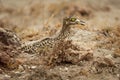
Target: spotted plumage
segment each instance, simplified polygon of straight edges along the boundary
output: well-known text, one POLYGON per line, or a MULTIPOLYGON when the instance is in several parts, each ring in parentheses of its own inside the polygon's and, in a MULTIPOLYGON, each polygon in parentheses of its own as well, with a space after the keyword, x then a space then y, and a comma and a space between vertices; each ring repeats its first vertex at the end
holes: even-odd
POLYGON ((46 51, 47 47, 48 49, 52 49, 54 45, 55 41, 53 38, 44 38, 46 39, 36 41, 32 43, 27 44, 23 44, 22 48, 21 49, 26 52, 31 53, 43 53, 41 52, 46 51))
POLYGON ((61 30, 59 34, 57 34, 59 35, 53 38, 44 38, 46 39, 36 41, 29 44, 23 44, 21 48, 23 51, 30 53, 38 53, 38 54, 48 51, 49 53, 49 50, 53 49, 54 46, 56 42, 60 41, 58 40, 63 40, 68 37, 70 36, 71 32, 71 27, 77 24, 84 25, 84 22, 79 20, 80 19, 74 18, 64 18, 63 21, 63 25, 61 30))

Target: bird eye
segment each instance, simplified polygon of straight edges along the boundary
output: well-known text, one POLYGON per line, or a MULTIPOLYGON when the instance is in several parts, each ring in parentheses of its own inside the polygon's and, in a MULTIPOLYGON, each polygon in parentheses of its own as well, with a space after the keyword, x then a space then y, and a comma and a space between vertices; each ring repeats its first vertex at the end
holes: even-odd
POLYGON ((77 18, 71 18, 70 21, 74 22, 76 19, 77 18))

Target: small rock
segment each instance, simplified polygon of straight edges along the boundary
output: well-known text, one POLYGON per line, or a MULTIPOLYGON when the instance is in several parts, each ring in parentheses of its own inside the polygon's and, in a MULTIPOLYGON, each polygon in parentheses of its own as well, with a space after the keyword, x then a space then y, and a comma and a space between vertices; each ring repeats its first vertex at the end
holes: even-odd
POLYGON ((115 64, 113 60, 109 58, 104 58, 104 61, 110 66, 115 66, 115 64))
POLYGON ((69 68, 65 67, 65 70, 68 71, 68 69, 69 68))
POLYGON ((32 69, 34 69, 38 66, 31 66, 32 69))
POLYGON ((4 76, 7 78, 9 78, 12 77, 6 74, 4 76))

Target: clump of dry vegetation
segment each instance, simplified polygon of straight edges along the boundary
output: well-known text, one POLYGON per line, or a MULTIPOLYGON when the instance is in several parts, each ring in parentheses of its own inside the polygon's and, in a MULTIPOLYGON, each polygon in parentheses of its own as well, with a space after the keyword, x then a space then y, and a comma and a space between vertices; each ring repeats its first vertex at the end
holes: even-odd
POLYGON ((116 26, 114 27, 108 27, 104 28, 99 32, 103 35, 99 35, 102 36, 100 40, 102 40, 102 43, 98 44, 100 46, 98 47, 103 47, 109 49, 114 49, 114 55, 118 56, 117 55, 119 56, 119 52, 120 46, 119 48, 120 43, 119 39, 120 41, 120 26, 116 26), (105 45, 102 44, 107 44, 105 45), (104 37, 103 38, 103 36, 104 36, 104 37))
POLYGON ((17 53, 19 53, 21 52, 17 50, 17 47, 20 46, 20 42, 19 39, 15 38, 17 39, 15 40, 12 38, 18 35, 15 35, 12 31, 1 28, 0 29, 0 46, 1 44, 0 49, 0 66, 4 68, 5 67, 11 69, 17 68, 19 66, 20 62, 14 59, 15 56, 19 54, 17 53))
POLYGON ((57 42, 53 50, 52 54, 50 54, 49 59, 46 59, 50 61, 46 64, 50 63, 51 64, 67 64, 65 63, 74 64, 78 64, 80 61, 87 60, 87 61, 92 59, 93 57, 93 53, 92 52, 88 50, 89 51, 82 51, 82 49, 81 49, 76 46, 72 44, 72 41, 66 40, 62 40, 58 42, 57 42))

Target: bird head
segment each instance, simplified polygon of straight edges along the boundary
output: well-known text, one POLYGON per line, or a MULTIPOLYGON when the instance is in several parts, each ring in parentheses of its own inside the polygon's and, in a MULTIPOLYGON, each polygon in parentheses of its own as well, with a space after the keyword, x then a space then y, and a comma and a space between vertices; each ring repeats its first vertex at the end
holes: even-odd
POLYGON ((67 17, 63 19, 63 25, 74 25, 78 24, 79 25, 83 25, 84 27, 85 23, 85 22, 77 18, 73 17, 68 17, 67 19, 67 17))

